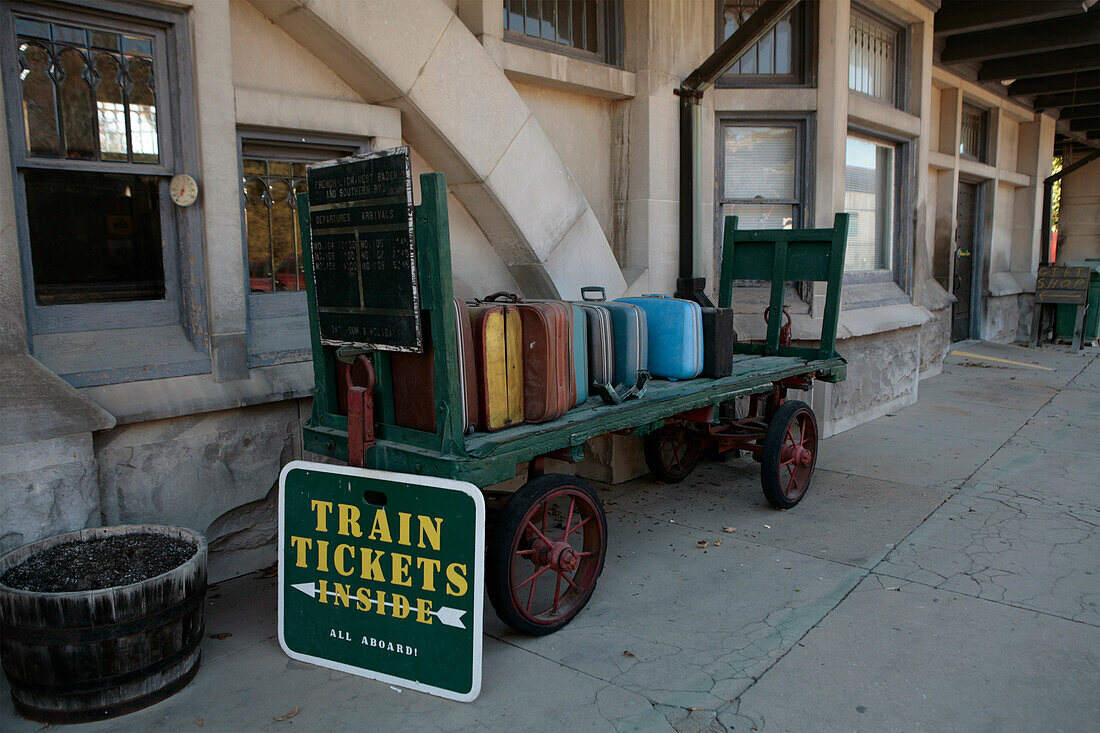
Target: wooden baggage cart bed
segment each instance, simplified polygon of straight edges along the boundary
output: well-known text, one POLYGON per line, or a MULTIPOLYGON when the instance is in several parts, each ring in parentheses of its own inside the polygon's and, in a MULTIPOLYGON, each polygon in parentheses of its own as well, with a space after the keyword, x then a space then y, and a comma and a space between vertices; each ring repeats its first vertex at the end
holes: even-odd
POLYGON ((594 396, 555 421, 506 428, 497 432, 464 433, 452 285, 445 181, 442 174, 421 175, 422 204, 416 207, 415 224, 421 304, 433 335, 437 432, 429 433, 394 425, 389 358, 383 351, 353 356, 369 375, 365 383, 351 385, 347 392, 348 416, 338 414, 335 376, 338 358, 350 357, 320 343, 310 248, 308 201, 304 193, 297 198, 306 272, 316 388, 312 414, 304 429, 304 449, 367 468, 466 480, 485 490, 491 512, 486 552, 486 588, 499 617, 515 629, 530 634, 548 634, 566 625, 587 604, 602 568, 607 544, 607 524, 600 499, 582 478, 545 472, 546 459, 581 461, 586 440, 615 432, 643 436, 647 463, 657 478, 670 483, 684 479, 705 452, 745 451, 761 463, 761 482, 766 499, 777 508, 793 508, 806 493, 816 460, 818 429, 811 407, 786 397, 789 389, 808 389, 814 380, 833 382, 845 379, 846 362, 834 351, 848 215, 838 214, 833 229, 738 231, 735 216, 725 223, 719 306, 731 305, 734 279, 772 281, 769 311, 783 316, 768 319, 764 343, 737 343, 731 376, 678 381, 652 380, 641 397, 610 406, 594 396), (789 281, 827 281, 828 287, 819 345, 812 347, 790 345, 789 319, 782 307, 785 284, 789 281), (513 478, 525 462, 528 481, 515 493, 497 492, 491 487, 513 478))

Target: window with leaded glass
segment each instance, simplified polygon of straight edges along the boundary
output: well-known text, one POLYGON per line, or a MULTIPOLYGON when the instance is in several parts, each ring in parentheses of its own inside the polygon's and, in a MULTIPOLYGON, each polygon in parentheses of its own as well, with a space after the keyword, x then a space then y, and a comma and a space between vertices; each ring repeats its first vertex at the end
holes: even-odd
POLYGON ((242 194, 250 292, 254 294, 305 290, 301 240, 296 207, 296 194, 306 192, 306 170, 309 163, 347 156, 358 151, 355 145, 305 145, 270 140, 242 139, 241 146, 242 194))
POLYGON ((152 37, 17 16, 15 20, 27 151, 30 156, 156 164, 160 160, 157 127, 157 96, 152 37))
POLYGON ((860 137, 848 136, 846 144, 845 192, 845 211, 851 214, 844 269, 849 272, 888 270, 892 267, 892 255, 894 247, 896 227, 895 203, 897 199, 895 149, 893 144, 860 137))
MULTIPOLYGON (((35 310, 30 316, 38 331, 65 331, 73 327, 72 313, 52 307, 145 301, 163 304, 144 314, 147 326, 179 322, 178 283, 170 281, 176 272, 174 222, 167 192, 173 155, 165 146, 171 121, 166 94, 168 33, 164 24, 146 25, 139 20, 45 6, 11 5, 2 25, 14 42, 3 51, 5 91, 9 104, 12 151, 25 206, 22 229, 35 310)), ((118 328, 118 314, 101 309, 103 327, 118 328)))
POLYGON ((621 32, 622 6, 620 0, 504 0, 504 27, 506 39, 614 65, 621 62, 618 39, 621 32))
MULTIPOLYGON (((796 84, 805 81, 804 69, 810 65, 804 42, 808 13, 805 3, 801 3, 790 12, 783 16, 763 38, 750 48, 730 67, 719 81, 720 86, 754 86, 796 84)), ((716 43, 720 44, 734 34, 762 4, 764 0, 718 0, 717 36, 716 43)))
POLYGON ((967 104, 963 104, 961 118, 959 152, 961 156, 981 162, 986 162, 987 138, 987 112, 967 104))
POLYGON ((850 20, 849 37, 849 89, 896 106, 900 102, 899 87, 901 64, 904 53, 901 34, 898 28, 870 16, 853 10, 850 20))
POLYGON ((722 127, 719 192, 720 222, 730 215, 738 216, 738 229, 788 229, 802 226, 804 187, 802 142, 804 126, 802 121, 771 122, 755 121, 726 122, 722 127))

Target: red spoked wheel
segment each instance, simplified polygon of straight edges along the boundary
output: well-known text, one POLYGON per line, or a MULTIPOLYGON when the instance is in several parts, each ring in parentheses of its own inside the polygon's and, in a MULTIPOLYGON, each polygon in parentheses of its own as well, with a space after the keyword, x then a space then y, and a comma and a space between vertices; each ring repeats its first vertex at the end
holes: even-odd
POLYGON ((607 542, 607 523, 601 500, 585 482, 575 477, 561 474, 548 474, 530 481, 515 494, 503 510, 488 551, 486 585, 491 602, 501 620, 517 631, 533 635, 545 635, 559 630, 571 621, 589 601, 603 567, 607 542))
POLYGON ((683 423, 674 423, 663 427, 646 435, 643 446, 646 464, 657 479, 666 483, 679 483, 693 471, 699 460, 702 450, 702 443, 692 435, 683 423))
POLYGON ((815 465, 818 446, 818 427, 813 411, 808 405, 800 401, 788 401, 778 409, 769 424, 762 448, 761 463, 761 481, 764 495, 773 508, 788 509, 797 505, 808 489, 815 465))

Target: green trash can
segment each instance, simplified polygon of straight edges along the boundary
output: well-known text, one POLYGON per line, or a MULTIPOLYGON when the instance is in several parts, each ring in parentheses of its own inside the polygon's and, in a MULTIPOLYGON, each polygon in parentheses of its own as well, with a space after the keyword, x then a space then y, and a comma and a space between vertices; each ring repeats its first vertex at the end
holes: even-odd
MULTIPOLYGON (((1083 262, 1064 263, 1068 266, 1083 266, 1091 269, 1087 299, 1087 309, 1085 317, 1083 338, 1085 342, 1095 341, 1100 335, 1100 258, 1086 258, 1083 262)), ((1055 333, 1058 338, 1072 340, 1078 305, 1059 304, 1056 308, 1055 333)))

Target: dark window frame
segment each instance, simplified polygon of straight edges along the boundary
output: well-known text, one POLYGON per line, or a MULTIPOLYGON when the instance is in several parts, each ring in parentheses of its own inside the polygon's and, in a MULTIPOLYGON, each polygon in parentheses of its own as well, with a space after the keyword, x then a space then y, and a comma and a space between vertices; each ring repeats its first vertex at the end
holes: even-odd
POLYGON ((960 117, 959 152, 960 157, 969 160, 982 163, 988 163, 990 147, 990 114, 989 110, 974 105, 964 100, 960 117), (977 142, 978 150, 976 155, 963 150, 963 120, 968 113, 977 117, 978 130, 977 135, 977 142))
MULTIPOLYGON (((851 88, 850 84, 846 85, 849 94, 854 94, 881 104, 887 104, 897 109, 905 111, 909 110, 910 94, 909 70, 911 63, 911 31, 908 24, 860 5, 852 4, 849 17, 858 17, 893 33, 895 54, 893 73, 893 100, 888 100, 851 88)), ((851 67, 851 61, 849 57, 849 72, 851 67)))
MULTIPOLYGON (((815 116, 813 112, 737 112, 739 113, 718 113, 715 136, 714 219, 713 237, 716 264, 720 264, 724 232, 724 218, 722 209, 725 204, 760 203, 754 200, 738 199, 726 199, 724 195, 725 165, 724 143, 726 127, 792 127, 796 132, 795 151, 795 198, 792 202, 797 215, 792 228, 803 228, 813 222, 814 170, 815 153, 814 142, 816 132, 814 128, 815 116)), ((751 286, 767 284, 762 281, 739 281, 735 286, 751 286)), ((776 203, 789 203, 785 200, 770 200, 776 203)))
MULTIPOLYGON (((907 295, 911 292, 911 250, 913 238, 913 222, 911 214, 915 189, 913 151, 914 140, 863 127, 850 125, 847 130, 845 140, 850 136, 893 146, 894 152, 894 189, 893 196, 894 218, 894 233, 891 245, 891 267, 882 269, 853 271, 844 270, 843 281, 847 284, 895 282, 907 295)), ((847 182, 843 188, 847 192, 847 182)))
MULTIPOLYGON (((754 74, 724 73, 715 83, 716 88, 813 87, 815 83, 816 33, 816 16, 817 4, 803 1, 794 7, 791 12, 792 43, 791 74, 754 74)), ((715 49, 724 41, 724 12, 725 0, 715 0, 715 49)))
POLYGON ((113 0, 71 0, 64 4, 41 5, 27 2, 5 2, 0 8, 0 64, 11 154, 11 177, 15 204, 28 335, 32 340, 35 334, 59 334, 158 326, 182 326, 187 339, 197 351, 208 353, 201 213, 196 205, 181 209, 170 202, 167 183, 174 173, 199 171, 197 152, 191 72, 190 27, 187 13, 183 10, 117 2, 113 0), (18 16, 118 31, 132 31, 154 36, 154 70, 156 71, 159 163, 131 163, 53 158, 28 155, 23 117, 18 56, 14 18, 18 16), (36 302, 24 174, 29 169, 151 175, 160 178, 162 252, 166 298, 159 300, 53 305, 40 305, 36 302))
POLYGON ((507 27, 508 0, 502 0, 504 7, 504 20, 503 37, 505 41, 541 50, 560 54, 599 64, 622 68, 623 64, 623 0, 594 0, 597 4, 597 36, 598 50, 594 52, 530 35, 507 27))
MULTIPOLYGON (((246 145, 255 144, 268 147, 271 154, 290 159, 294 148, 330 148, 347 150, 349 155, 369 152, 373 147, 372 138, 341 135, 283 131, 253 127, 242 126, 237 129, 237 163, 238 181, 243 182, 244 176, 243 163, 246 145)), ((241 241, 244 270, 243 288, 247 296, 248 320, 273 318, 302 317, 306 316, 306 298, 304 290, 261 293, 253 293, 250 286, 247 230, 244 192, 242 184, 240 204, 241 210, 241 241)))

